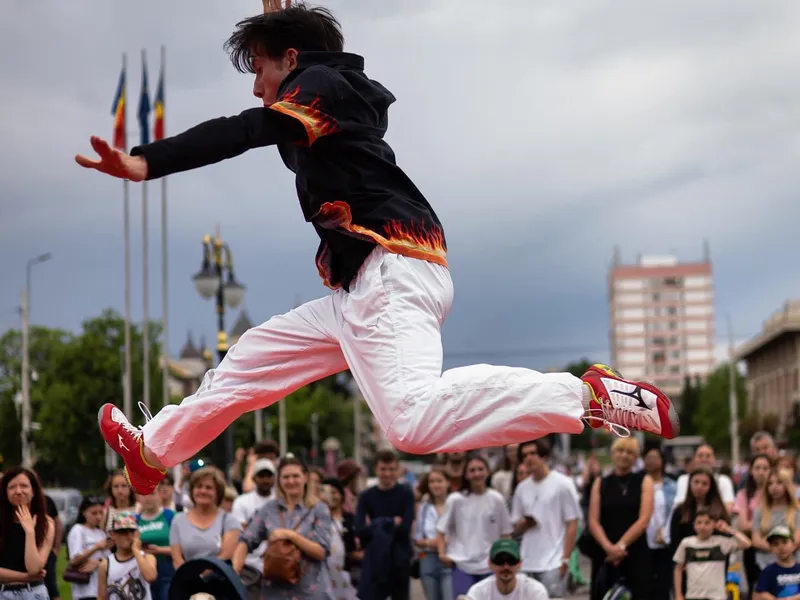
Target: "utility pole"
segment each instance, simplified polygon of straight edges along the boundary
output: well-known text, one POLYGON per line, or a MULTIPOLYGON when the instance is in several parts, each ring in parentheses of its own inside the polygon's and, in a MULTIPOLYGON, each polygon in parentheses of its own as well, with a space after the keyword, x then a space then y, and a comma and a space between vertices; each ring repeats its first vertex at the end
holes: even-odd
POLYGON ((729 341, 729 398, 730 420, 731 450, 731 460, 734 467, 738 465, 740 458, 739 453, 740 445, 738 411, 738 405, 736 385, 736 360, 731 315, 727 314, 727 325, 729 341))
POLYGON ((22 421, 21 438, 22 460, 22 465, 26 468, 32 468, 32 459, 30 447, 31 425, 30 382, 29 347, 29 299, 28 295, 29 291, 27 287, 23 290, 22 297, 21 313, 22 327, 22 370, 21 377, 22 399, 21 413, 22 421))
POLYGON ((279 413, 279 447, 281 456, 285 456, 288 451, 287 429, 286 418, 286 406, 285 399, 283 399, 278 403, 279 413))

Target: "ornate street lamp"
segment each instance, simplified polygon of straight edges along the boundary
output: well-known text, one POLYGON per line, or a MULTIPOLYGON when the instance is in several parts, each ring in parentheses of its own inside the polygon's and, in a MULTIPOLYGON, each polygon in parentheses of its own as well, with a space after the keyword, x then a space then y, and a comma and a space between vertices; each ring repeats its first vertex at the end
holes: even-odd
MULTIPOLYGON (((202 298, 207 299, 216 298, 217 326, 217 352, 219 362, 223 360, 228 350, 228 340, 225 325, 225 313, 226 307, 234 309, 241 305, 245 292, 245 286, 236 280, 234 271, 232 254, 229 247, 221 238, 218 229, 215 236, 207 235, 203 238, 203 257, 200 271, 193 276, 193 281, 198 292, 202 298)), ((231 425, 226 429, 224 441, 224 451, 226 464, 217 466, 224 469, 232 462, 234 458, 233 437, 233 429, 231 425)))

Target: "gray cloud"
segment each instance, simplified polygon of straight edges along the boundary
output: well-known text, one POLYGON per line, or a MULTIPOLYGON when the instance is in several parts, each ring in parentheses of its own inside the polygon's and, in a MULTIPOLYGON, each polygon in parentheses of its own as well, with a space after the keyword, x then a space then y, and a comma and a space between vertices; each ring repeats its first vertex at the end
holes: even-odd
MULTIPOLYGON (((473 359, 548 367, 585 353, 604 358, 607 332, 606 273, 615 243, 630 261, 640 252, 674 252, 686 260, 700 258, 703 238, 710 240, 715 266, 718 311, 733 313, 740 333, 752 333, 783 299, 797 293, 796 272, 800 138, 797 113, 800 6, 789 0, 761 4, 744 1, 618 3, 509 0, 492 5, 476 0, 331 0, 328 4, 342 20, 349 50, 366 55, 368 73, 396 93, 389 136, 402 166, 427 195, 446 225, 458 295, 445 331, 448 352, 475 354, 473 359), (516 356, 481 355, 481 349, 548 348, 548 352, 516 356)), ((108 305, 122 308, 121 184, 75 168, 71 155, 86 150, 89 133, 111 134, 110 110, 123 50, 129 53, 128 101, 135 107, 140 84, 139 48, 148 48, 151 86, 156 86, 159 44, 168 44, 168 132, 177 132, 207 117, 235 113, 253 104, 250 79, 234 72, 220 46, 237 20, 258 11, 258 1, 147 1, 123 5, 87 0, 75 3, 0 3, 0 191, 0 277, 0 326, 13 326, 18 295, 26 258, 49 249, 55 262, 37 268, 33 317, 41 323, 71 327, 108 305)), ((189 329, 213 335, 212 308, 195 296, 189 277, 199 266, 199 239, 219 222, 236 255, 239 275, 248 286, 247 307, 255 319, 263 319, 322 293, 313 265, 316 238, 297 210, 292 179, 273 150, 264 150, 200 171, 170 178, 172 339, 175 350, 189 329)), ((151 185, 151 314, 158 315, 158 185, 151 185)), ((135 314, 140 315, 140 187, 133 186, 135 314)), ((132 141, 139 137, 133 108, 128 113, 132 141)), ((472 359, 459 353, 447 365, 464 364, 472 359)))

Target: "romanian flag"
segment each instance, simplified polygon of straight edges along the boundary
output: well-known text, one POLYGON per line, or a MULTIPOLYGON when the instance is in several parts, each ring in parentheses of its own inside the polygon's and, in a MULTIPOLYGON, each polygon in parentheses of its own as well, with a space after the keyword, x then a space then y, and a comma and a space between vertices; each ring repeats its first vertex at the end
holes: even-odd
POLYGON ((142 83, 140 99, 138 109, 138 117, 140 128, 140 143, 143 145, 149 143, 150 134, 149 127, 149 118, 151 110, 147 72, 147 67, 145 58, 143 53, 142 60, 142 83))
POLYGON ((162 65, 161 71, 154 101, 154 109, 155 113, 154 124, 154 140, 160 140, 164 138, 165 131, 164 122, 165 95, 164 92, 164 70, 162 65))
POLYGON ((117 90, 111 112, 115 119, 114 124, 113 147, 124 152, 127 148, 126 141, 126 76, 124 67, 121 72, 117 90))

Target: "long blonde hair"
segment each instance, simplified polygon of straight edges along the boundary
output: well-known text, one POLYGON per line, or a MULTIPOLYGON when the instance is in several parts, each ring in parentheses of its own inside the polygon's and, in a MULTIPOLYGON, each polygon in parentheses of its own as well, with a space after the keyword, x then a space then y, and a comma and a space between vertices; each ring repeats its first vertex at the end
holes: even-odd
POLYGON ((280 482, 280 474, 287 466, 298 466, 306 476, 306 481, 304 488, 302 503, 306 508, 311 509, 315 507, 320 501, 309 484, 309 470, 305 463, 292 456, 281 459, 278 468, 278 479, 276 487, 276 497, 286 503, 287 499, 280 482))
POLYGON ((774 476, 784 487, 783 501, 779 506, 785 504, 786 508, 785 523, 792 528, 794 528, 798 506, 795 494, 794 486, 787 474, 778 469, 773 467, 769 472, 761 499, 762 504, 761 509, 761 517, 759 525, 762 535, 766 535, 772 526, 772 510, 776 507, 776 503, 769 491, 769 482, 774 476))

